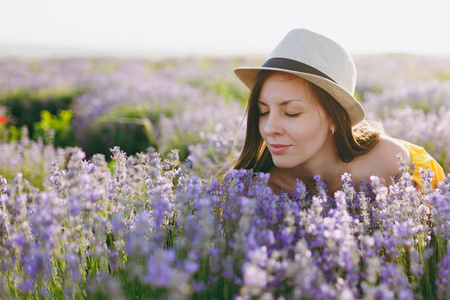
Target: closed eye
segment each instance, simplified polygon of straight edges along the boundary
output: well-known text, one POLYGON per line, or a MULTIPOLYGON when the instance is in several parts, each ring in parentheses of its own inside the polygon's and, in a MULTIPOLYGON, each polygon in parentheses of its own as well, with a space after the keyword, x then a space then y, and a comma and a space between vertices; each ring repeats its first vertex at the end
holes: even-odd
POLYGON ((294 114, 289 113, 285 113, 286 116, 294 118, 292 117, 296 117, 300 115, 300 113, 292 113, 294 114))

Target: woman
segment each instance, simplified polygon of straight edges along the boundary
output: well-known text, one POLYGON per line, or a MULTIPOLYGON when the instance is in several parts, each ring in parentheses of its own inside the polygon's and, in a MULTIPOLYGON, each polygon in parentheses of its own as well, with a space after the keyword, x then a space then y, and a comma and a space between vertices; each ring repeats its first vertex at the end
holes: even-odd
POLYGON ((356 69, 352 58, 340 45, 325 37, 305 29, 294 29, 288 33, 272 52, 261 68, 235 68, 234 73, 251 91, 247 108, 247 131, 244 147, 234 167, 270 173, 269 186, 277 193, 294 190, 297 178, 301 180, 313 191, 315 175, 319 174, 331 193, 341 188, 341 175, 346 172, 351 174, 354 183, 370 182, 370 176, 376 175, 384 185, 392 178, 399 175, 400 163, 399 154, 408 167, 415 165, 414 181, 420 185, 419 167, 431 169, 435 174, 434 185, 445 177, 442 167, 420 147, 384 135, 380 129, 365 120, 365 111, 359 102, 353 97, 356 83, 356 69))

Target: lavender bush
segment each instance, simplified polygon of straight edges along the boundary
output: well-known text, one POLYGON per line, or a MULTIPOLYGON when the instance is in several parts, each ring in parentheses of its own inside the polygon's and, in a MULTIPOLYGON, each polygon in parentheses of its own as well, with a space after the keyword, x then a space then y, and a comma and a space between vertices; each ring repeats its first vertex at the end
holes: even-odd
POLYGON ((112 149, 115 165, 111 173, 103 155, 96 155, 88 162, 81 150, 72 148, 65 167, 54 161, 42 192, 32 187, 20 174, 9 182, 1 177, 0 252, 3 259, 0 269, 0 291, 2 298, 32 299, 36 298, 175 299, 263 299, 356 298, 445 299, 448 295, 448 249, 450 234, 450 175, 433 190, 430 185, 430 174, 423 172, 424 188, 416 189, 408 172, 400 180, 383 187, 375 176, 369 186, 356 190, 348 173, 342 177, 343 188, 332 196, 327 195, 326 187, 317 176, 318 195, 309 195, 301 181, 291 194, 274 195, 266 185, 268 177, 264 174, 241 170, 230 170, 223 179, 202 179, 192 173, 187 164, 181 165, 175 150, 165 159, 153 151, 129 157, 118 148, 112 149))
MULTIPOLYGON (((25 123, 32 131, 34 122, 38 122, 40 111, 33 111, 33 102, 39 102, 36 108, 44 109, 48 97, 57 99, 60 95, 66 95, 68 103, 61 105, 60 109, 73 109, 73 128, 77 145, 83 148, 89 157, 97 153, 109 154, 109 148, 119 144, 130 155, 152 146, 164 153, 179 147, 183 159, 188 156, 188 147, 201 141, 200 132, 211 133, 218 123, 235 132, 243 114, 242 99, 246 89, 237 82, 228 80, 230 84, 224 85, 221 73, 230 78, 232 68, 239 61, 223 60, 202 60, 188 59, 153 61, 141 59, 112 60, 104 59, 91 60, 85 59, 50 60, 5 60, 0 61, 0 100, 4 103, 21 108, 21 115, 25 110, 31 121, 27 124, 22 119, 10 118, 10 124, 21 126, 25 123), (224 96, 226 85, 231 92, 224 96)), ((56 114, 56 109, 51 113, 56 114)))
POLYGON ((50 171, 52 164, 56 163, 63 166, 70 155, 70 148, 56 148, 51 145, 44 144, 42 139, 35 141, 29 139, 27 129, 25 126, 20 139, 8 143, 4 142, 0 143, 0 174, 6 179, 11 180, 19 174, 25 178, 35 187, 42 188, 50 171))

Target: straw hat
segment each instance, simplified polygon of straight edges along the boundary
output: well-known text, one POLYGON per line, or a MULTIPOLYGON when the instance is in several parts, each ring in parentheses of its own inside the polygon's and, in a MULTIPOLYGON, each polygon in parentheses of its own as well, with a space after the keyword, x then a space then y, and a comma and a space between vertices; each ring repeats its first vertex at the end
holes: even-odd
POLYGON ((354 126, 365 118, 365 112, 362 106, 354 97, 356 82, 356 69, 353 61, 349 53, 343 48, 335 42, 328 38, 305 29, 293 29, 285 36, 272 52, 264 64, 260 67, 240 67, 234 69, 234 73, 247 87, 251 89, 255 80, 257 73, 261 70, 283 71, 303 78, 327 91, 335 99, 339 102, 349 115, 352 126, 354 126))

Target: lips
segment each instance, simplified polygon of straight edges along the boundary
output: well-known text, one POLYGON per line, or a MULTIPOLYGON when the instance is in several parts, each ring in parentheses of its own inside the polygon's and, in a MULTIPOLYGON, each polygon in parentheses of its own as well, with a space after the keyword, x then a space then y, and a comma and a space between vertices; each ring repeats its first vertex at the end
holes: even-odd
POLYGON ((290 147, 289 145, 277 144, 271 144, 270 143, 269 148, 272 154, 280 154, 284 152, 290 147))

